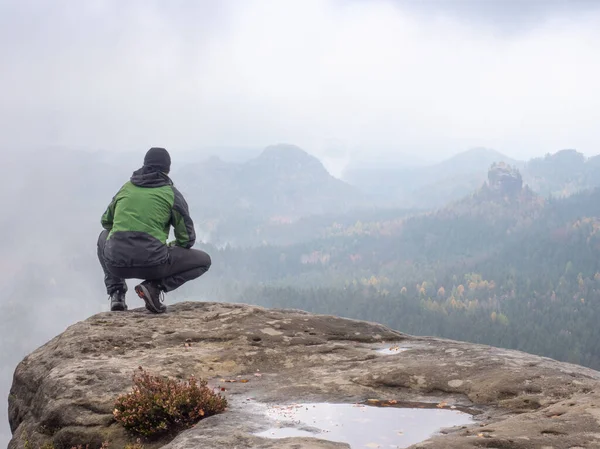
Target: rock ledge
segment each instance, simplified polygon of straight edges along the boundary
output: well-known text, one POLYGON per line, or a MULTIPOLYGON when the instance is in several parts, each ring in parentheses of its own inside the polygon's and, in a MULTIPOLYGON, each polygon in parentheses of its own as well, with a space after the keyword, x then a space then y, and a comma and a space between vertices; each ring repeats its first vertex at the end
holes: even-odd
POLYGON ((172 305, 166 315, 151 315, 141 308, 122 313, 101 313, 73 326, 25 358, 16 368, 9 401, 9 418, 13 436, 8 449, 36 448, 50 442, 58 449, 80 444, 98 445, 107 439, 114 449, 134 440, 111 419, 115 397, 131 388, 131 374, 140 366, 154 373, 185 379, 193 374, 208 379, 211 386, 224 385, 230 406, 227 412, 204 420, 170 441, 158 441, 145 447, 193 448, 343 448, 349 445, 316 439, 296 438, 281 440, 263 439, 252 434, 270 427, 263 414, 257 412, 258 403, 333 402, 363 402, 373 398, 404 403, 444 403, 473 413, 475 425, 446 431, 412 447, 443 448, 581 448, 600 447, 600 372, 515 351, 434 338, 408 336, 374 323, 313 314, 295 310, 270 309, 240 304, 187 302, 172 305), (398 344, 407 349, 394 355, 380 355, 376 350, 398 344), (239 380, 241 376, 249 382, 222 383, 222 379, 239 380))

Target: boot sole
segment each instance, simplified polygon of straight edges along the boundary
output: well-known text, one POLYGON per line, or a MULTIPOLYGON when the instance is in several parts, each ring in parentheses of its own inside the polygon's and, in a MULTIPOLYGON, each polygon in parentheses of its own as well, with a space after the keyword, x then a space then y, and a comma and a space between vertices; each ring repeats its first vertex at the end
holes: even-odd
POLYGON ((116 305, 111 307, 111 311, 127 311, 128 309, 126 305, 116 305))
POLYGON ((166 312, 158 308, 157 308, 152 300, 149 292, 146 287, 140 284, 135 287, 135 290, 138 296, 145 302, 146 308, 148 311, 158 314, 166 312))

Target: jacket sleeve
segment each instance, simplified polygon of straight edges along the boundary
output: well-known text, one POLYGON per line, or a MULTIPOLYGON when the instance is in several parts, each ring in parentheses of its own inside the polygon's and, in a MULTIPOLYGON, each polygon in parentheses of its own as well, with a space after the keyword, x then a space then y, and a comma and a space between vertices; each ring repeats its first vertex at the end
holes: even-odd
POLYGON ((196 236, 194 228, 194 224, 190 216, 188 205, 181 193, 173 185, 174 199, 171 215, 171 223, 174 228, 175 242, 171 243, 177 246, 189 249, 195 244, 196 236))
POLYGON ((116 194, 111 201, 111 202, 104 213, 101 218, 101 223, 103 228, 110 231, 112 229, 114 217, 114 213, 116 204, 116 194))

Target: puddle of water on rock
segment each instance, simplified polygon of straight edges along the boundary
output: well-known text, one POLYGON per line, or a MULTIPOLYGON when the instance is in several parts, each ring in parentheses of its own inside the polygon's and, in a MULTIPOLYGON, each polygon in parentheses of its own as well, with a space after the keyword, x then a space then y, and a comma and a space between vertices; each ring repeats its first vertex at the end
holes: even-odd
POLYGON ((471 425, 473 421, 469 414, 455 410, 432 408, 410 408, 380 407, 358 404, 309 403, 287 406, 268 407, 266 414, 277 422, 277 426, 254 435, 270 438, 301 437, 312 437, 349 444, 352 449, 365 448, 404 448, 427 439, 444 427, 471 425))
POLYGON ((397 354, 408 350, 409 348, 405 347, 401 347, 397 345, 393 345, 395 346, 392 346, 376 350, 379 353, 388 355, 397 354))

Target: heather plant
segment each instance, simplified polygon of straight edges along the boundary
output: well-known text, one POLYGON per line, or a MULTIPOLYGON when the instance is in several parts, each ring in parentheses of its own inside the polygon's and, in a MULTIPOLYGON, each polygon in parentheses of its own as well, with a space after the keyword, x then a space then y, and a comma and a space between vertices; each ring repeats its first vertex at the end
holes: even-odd
POLYGON ((132 391, 117 398, 113 413, 114 419, 130 431, 145 437, 154 437, 190 428, 200 420, 207 417, 224 411, 227 405, 226 399, 219 394, 208 388, 205 380, 199 380, 192 376, 188 381, 178 381, 164 377, 151 375, 140 367, 133 377, 134 386, 132 391))

